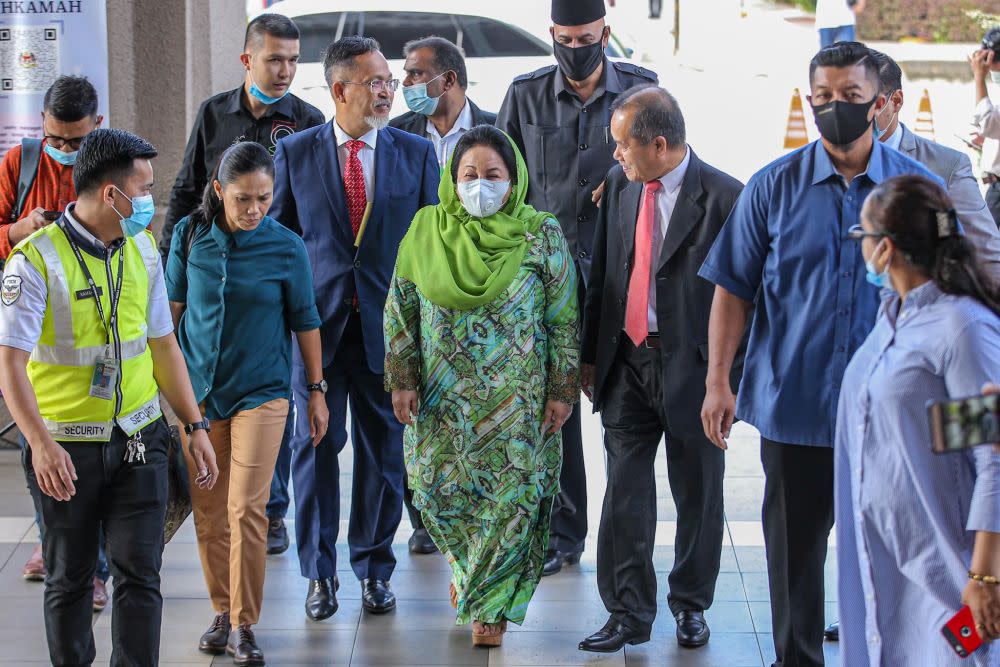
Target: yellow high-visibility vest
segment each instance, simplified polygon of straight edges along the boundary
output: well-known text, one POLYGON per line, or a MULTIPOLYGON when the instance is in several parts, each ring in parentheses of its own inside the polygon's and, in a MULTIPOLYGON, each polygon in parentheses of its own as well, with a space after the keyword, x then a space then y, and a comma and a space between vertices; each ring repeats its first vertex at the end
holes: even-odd
POLYGON ((35 232, 15 248, 40 272, 47 285, 47 300, 39 342, 30 356, 27 372, 36 396, 41 416, 50 434, 57 440, 108 441, 116 424, 130 436, 161 416, 151 354, 147 344, 147 311, 152 280, 160 260, 152 234, 147 231, 128 239, 104 261, 81 249, 81 255, 98 289, 105 316, 111 318, 111 294, 118 281, 120 261, 123 268, 117 317, 114 323, 102 324, 90 287, 63 229, 57 224, 51 224, 35 232), (97 360, 106 355, 118 359, 119 366, 113 398, 105 399, 89 395, 97 360))

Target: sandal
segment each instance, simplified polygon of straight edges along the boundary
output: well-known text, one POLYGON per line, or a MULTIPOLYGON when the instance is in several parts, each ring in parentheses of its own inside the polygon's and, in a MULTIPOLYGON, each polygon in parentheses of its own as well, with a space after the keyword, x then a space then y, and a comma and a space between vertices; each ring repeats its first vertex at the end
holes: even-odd
POLYGON ((476 621, 473 625, 473 646, 487 648, 498 647, 502 645, 503 635, 506 631, 508 622, 504 621, 498 624, 486 624, 476 621), (475 623, 480 623, 481 626, 490 626, 499 627, 499 632, 489 634, 476 632, 476 627, 475 623))

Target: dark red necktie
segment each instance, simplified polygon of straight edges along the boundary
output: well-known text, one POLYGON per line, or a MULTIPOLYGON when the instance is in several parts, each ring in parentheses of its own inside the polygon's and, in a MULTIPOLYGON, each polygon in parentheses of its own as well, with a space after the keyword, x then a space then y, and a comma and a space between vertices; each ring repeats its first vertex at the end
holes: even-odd
MULTIPOLYGON (((359 232, 367 205, 367 199, 363 169, 358 154, 366 144, 359 140, 350 140, 346 143, 349 153, 344 170, 344 181, 349 217, 354 241, 357 243, 359 232)), ((352 302, 353 309, 358 310, 359 302, 356 290, 352 302)))
POLYGON ((344 170, 344 181, 350 222, 355 242, 359 231, 367 204, 364 174, 359 156, 360 151, 366 144, 359 140, 350 140, 346 143, 349 153, 344 170))
POLYGON ((652 246, 652 237, 656 214, 656 193, 662 186, 660 180, 645 182, 642 200, 637 218, 635 236, 635 249, 633 259, 633 268, 628 289, 625 328, 625 332, 637 347, 644 342, 648 335, 648 311, 652 246))

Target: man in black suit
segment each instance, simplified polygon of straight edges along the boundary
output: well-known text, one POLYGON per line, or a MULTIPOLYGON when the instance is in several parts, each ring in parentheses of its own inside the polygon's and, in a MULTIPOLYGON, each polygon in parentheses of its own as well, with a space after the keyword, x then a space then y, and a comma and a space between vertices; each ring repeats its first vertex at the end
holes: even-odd
POLYGON ((696 274, 741 191, 742 183, 701 161, 686 144, 684 119, 675 99, 663 88, 648 86, 631 89, 615 100, 610 130, 617 145, 614 156, 620 164, 609 171, 598 216, 584 318, 582 373, 584 389, 602 416, 608 465, 608 480, 598 539, 598 589, 611 616, 605 627, 579 644, 582 651, 610 652, 647 641, 656 612, 656 578, 652 559, 657 518, 654 462, 661 437, 666 437, 669 482, 678 515, 674 564, 670 574, 668 602, 677 623, 677 640, 682 647, 703 647, 711 634, 703 614, 712 603, 719 570, 723 535, 723 454, 705 438, 700 416, 707 370, 707 332, 714 287, 696 274))
MULTIPOLYGON (((427 138, 434 143, 440 167, 444 169, 460 137, 474 126, 483 124, 495 125, 496 113, 482 111, 466 95, 468 79, 463 50, 445 38, 433 36, 408 42, 404 47, 404 77, 402 92, 410 111, 390 121, 390 126, 427 138)), ((411 508, 410 516, 412 521, 417 515, 411 508)))
MULTIPOLYGON (((469 80, 462 50, 445 38, 433 36, 411 41, 404 45, 404 78, 402 91, 410 111, 391 120, 390 126, 428 139, 434 144, 438 162, 443 171, 461 136, 470 129, 480 124, 495 125, 496 114, 483 111, 465 95, 469 80)), ((404 496, 405 505, 414 531, 408 542, 410 551, 419 554, 436 553, 437 548, 424 527, 419 511, 412 504, 412 495, 407 484, 404 496)))

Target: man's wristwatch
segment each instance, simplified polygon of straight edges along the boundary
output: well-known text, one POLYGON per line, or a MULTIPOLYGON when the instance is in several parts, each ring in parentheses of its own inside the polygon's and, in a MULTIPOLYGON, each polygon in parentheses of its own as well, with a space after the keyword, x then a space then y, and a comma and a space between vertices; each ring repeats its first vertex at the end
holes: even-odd
POLYGON ((195 430, 205 430, 206 432, 210 432, 210 425, 209 420, 203 419, 201 421, 185 425, 184 430, 187 435, 191 435, 195 430))
POLYGON ((324 394, 327 393, 328 387, 328 382, 324 379, 317 383, 307 384, 306 389, 311 392, 318 391, 324 394))

